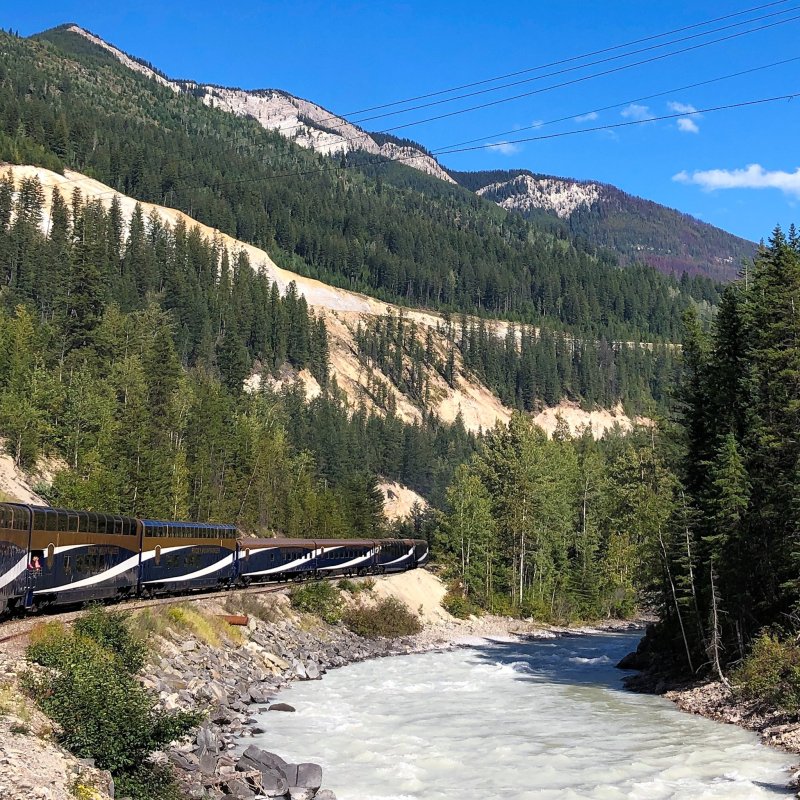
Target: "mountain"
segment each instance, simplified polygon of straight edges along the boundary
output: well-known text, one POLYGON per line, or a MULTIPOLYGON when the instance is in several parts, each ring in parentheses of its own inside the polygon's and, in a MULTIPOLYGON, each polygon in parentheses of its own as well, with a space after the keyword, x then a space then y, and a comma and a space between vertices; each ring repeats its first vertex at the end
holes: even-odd
POLYGON ((209 107, 254 120, 267 130, 274 131, 298 145, 327 156, 346 157, 355 153, 398 162, 449 183, 456 183, 503 207, 547 226, 559 221, 566 223, 553 229, 584 240, 589 248, 603 248, 617 255, 623 264, 641 261, 667 274, 679 276, 684 272, 726 282, 736 277, 743 259, 752 257, 756 245, 682 213, 625 193, 612 185, 533 174, 524 170, 487 172, 459 172, 445 169, 421 144, 384 133, 368 132, 321 106, 278 89, 243 90, 187 79, 171 79, 152 65, 127 54, 77 24, 68 24, 39 35, 69 51, 76 51, 76 37, 100 48, 126 67, 177 93, 191 94, 209 107), (551 218, 544 221, 542 212, 551 218))
POLYGON ((738 275, 743 261, 755 255, 755 244, 673 209, 628 194, 613 186, 595 181, 580 181, 533 173, 524 170, 450 173, 458 182, 507 210, 532 218, 545 212, 563 222, 570 234, 592 244, 616 252, 623 263, 642 261, 667 274, 703 274, 720 281, 731 281, 738 275))
POLYGON ((46 33, 46 37, 55 42, 63 41, 62 34, 78 35, 109 53, 127 67, 174 91, 191 94, 210 107, 255 120, 267 130, 274 130, 301 146, 329 156, 359 151, 391 160, 399 160, 447 182, 455 182, 435 159, 416 144, 385 135, 373 135, 337 116, 319 105, 277 89, 246 90, 184 80, 172 80, 152 66, 125 53, 94 34, 75 24, 70 24, 46 33))
POLYGON ((196 220, 267 251, 278 264, 296 273, 402 305, 506 320, 608 341, 672 339, 680 336, 683 310, 698 303, 705 314, 717 300, 718 288, 703 278, 677 283, 638 263, 621 271, 612 256, 510 213, 458 185, 366 153, 346 166, 303 148, 249 117, 229 114, 130 67, 83 36, 62 28, 34 41, 3 37, 0 91, 0 157, 14 163, 33 163, 58 171, 69 168, 98 179, 128 196, 181 210, 196 220))

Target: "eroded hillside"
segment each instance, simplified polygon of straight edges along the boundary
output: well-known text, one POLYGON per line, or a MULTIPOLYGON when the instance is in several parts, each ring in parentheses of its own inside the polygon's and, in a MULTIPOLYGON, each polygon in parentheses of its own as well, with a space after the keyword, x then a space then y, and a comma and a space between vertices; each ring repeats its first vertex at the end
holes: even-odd
MULTIPOLYGON (((315 312, 324 318, 329 338, 331 373, 352 407, 362 406, 380 413, 391 408, 403 421, 419 421, 427 410, 448 423, 460 416, 466 428, 472 431, 485 430, 510 419, 513 410, 466 368, 460 353, 452 347, 447 320, 440 314, 395 306, 358 293, 331 286, 279 267, 267 252, 200 223, 178 210, 142 201, 141 205, 145 218, 153 214, 172 227, 181 221, 233 252, 245 251, 254 268, 266 273, 284 291, 293 282, 315 312), (392 376, 375 360, 359 350, 358 335, 379 319, 403 320, 417 341, 432 348, 417 380, 426 386, 423 398, 406 389, 404 381, 392 376), (441 367, 449 358, 452 375, 441 367)), ((129 222, 138 201, 113 190, 103 183, 69 170, 63 175, 35 166, 8 166, 17 186, 24 178, 37 177, 45 191, 45 214, 42 225, 49 226, 49 209, 54 188, 68 199, 77 188, 85 200, 96 200, 109 208, 114 198, 118 200, 124 219, 129 222)), ((536 421, 552 433, 561 418, 574 430, 589 424, 596 436, 616 425, 627 431, 633 422, 621 409, 585 411, 574 403, 563 401, 549 408, 537 409, 536 421)), ((309 399, 319 393, 319 386, 310 374, 304 371, 296 375, 286 374, 276 380, 283 384, 295 379, 302 381, 309 399)), ((510 323, 502 321, 484 321, 485 328, 496 338, 507 337, 510 323)), ((262 375, 256 371, 248 382, 250 389, 258 386, 262 375)), ((405 355, 399 372, 412 369, 405 355)))

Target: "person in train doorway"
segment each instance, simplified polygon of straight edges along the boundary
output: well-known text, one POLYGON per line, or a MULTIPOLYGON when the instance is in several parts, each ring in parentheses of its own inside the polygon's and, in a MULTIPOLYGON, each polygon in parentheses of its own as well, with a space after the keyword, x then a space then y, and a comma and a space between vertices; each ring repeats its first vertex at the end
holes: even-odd
POLYGON ((33 555, 29 564, 29 570, 35 574, 41 573, 41 563, 38 555, 33 555))

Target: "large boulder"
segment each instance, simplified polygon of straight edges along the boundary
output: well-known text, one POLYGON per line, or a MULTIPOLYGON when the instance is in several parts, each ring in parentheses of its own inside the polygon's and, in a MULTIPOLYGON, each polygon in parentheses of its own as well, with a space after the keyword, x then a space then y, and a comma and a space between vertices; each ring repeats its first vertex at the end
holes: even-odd
POLYGON ((319 765, 312 763, 301 763, 297 765, 297 779, 294 786, 312 789, 315 791, 320 788, 322 781, 322 769, 319 765))
POLYGON ((285 703, 279 702, 269 706, 269 711, 295 712, 297 710, 292 706, 285 703))
POLYGON ((262 784, 261 793, 267 797, 282 797, 287 794, 289 787, 287 780, 282 774, 274 770, 262 771, 262 784))
POLYGON ((315 800, 337 800, 335 793, 331 790, 327 789, 322 789, 315 794, 315 800))
POLYGON ((225 784, 227 790, 226 794, 238 800, 253 800, 256 796, 256 794, 250 786, 245 781, 236 778, 226 781, 225 784))

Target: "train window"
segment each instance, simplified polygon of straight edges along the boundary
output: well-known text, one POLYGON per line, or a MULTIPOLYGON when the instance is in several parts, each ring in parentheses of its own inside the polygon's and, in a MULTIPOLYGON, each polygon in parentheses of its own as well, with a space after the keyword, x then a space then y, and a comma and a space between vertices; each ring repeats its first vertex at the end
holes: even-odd
POLYGON ((0 507, 0 527, 4 528, 11 527, 7 523, 7 509, 4 507, 0 507))
POLYGON ((72 574, 72 560, 71 556, 67 555, 68 556, 64 556, 63 563, 63 570, 66 576, 72 574))
POLYGON ((68 531, 69 527, 69 516, 66 512, 60 511, 57 514, 57 530, 63 532, 68 531))
POLYGON ((46 530, 46 516, 45 512, 41 511, 34 512, 34 517, 33 526, 35 530, 46 530))
POLYGON ((46 513, 46 520, 47 530, 53 532, 58 530, 58 512, 51 511, 46 513))
POLYGON ((87 533, 98 533, 98 521, 97 514, 93 513, 87 513, 87 533))
POLYGON ((55 547, 53 543, 49 543, 47 550, 47 559, 46 561, 48 570, 52 570, 55 560, 55 547))
POLYGON ((270 558, 271 562, 274 562, 275 560, 275 554, 273 551, 270 558))

